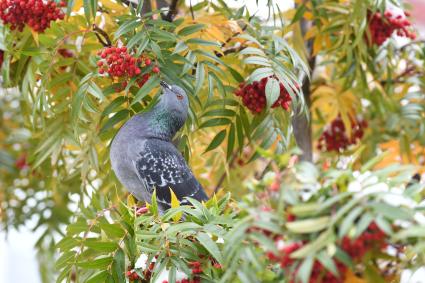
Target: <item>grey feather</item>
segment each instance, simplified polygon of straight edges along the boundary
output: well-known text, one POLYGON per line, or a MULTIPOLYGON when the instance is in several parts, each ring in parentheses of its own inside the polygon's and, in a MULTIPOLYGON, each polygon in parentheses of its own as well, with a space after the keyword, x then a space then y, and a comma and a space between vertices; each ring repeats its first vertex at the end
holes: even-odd
POLYGON ((176 85, 170 86, 162 82, 163 92, 158 103, 150 111, 135 116, 125 123, 118 132, 111 145, 110 157, 113 170, 120 181, 137 199, 149 201, 155 187, 157 192, 157 199, 163 211, 170 207, 170 187, 174 192, 179 200, 184 202, 186 197, 191 197, 200 201, 208 199, 201 185, 196 179, 182 156, 172 142, 172 140, 179 129, 183 126, 188 114, 188 100, 185 91, 176 85))

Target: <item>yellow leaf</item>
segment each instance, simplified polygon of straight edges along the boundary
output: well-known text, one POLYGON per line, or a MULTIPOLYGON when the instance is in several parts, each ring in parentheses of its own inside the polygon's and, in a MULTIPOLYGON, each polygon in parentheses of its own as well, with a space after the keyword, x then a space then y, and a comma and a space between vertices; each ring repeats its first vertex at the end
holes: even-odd
POLYGON ((217 14, 213 15, 208 14, 197 17, 194 21, 190 16, 185 17, 184 21, 180 24, 176 30, 177 33, 184 28, 191 25, 196 24, 202 24, 206 27, 202 29, 185 37, 185 39, 198 38, 206 40, 217 41, 223 43, 235 33, 241 33, 242 31, 237 22, 232 20, 227 19, 225 16, 217 14))
POLYGON ((136 206, 136 201, 132 194, 129 194, 127 197, 127 206, 132 207, 136 206))
POLYGON ((314 38, 313 49, 313 55, 316 55, 321 51, 322 47, 322 36, 321 34, 317 34, 315 40, 314 38))
MULTIPOLYGON (((171 201, 171 208, 175 208, 180 207, 180 203, 178 199, 172 189, 170 187, 171 201)), ((181 219, 182 215, 182 213, 181 212, 172 217, 175 222, 177 222, 181 219)))
POLYGON ((315 26, 311 27, 306 33, 304 37, 305 39, 306 40, 311 39, 311 38, 315 37, 318 32, 318 30, 317 26, 315 26))
POLYGON ((355 118, 356 109, 359 105, 359 101, 357 97, 349 90, 343 91, 337 83, 335 86, 322 85, 315 89, 312 94, 313 101, 312 106, 313 113, 319 112, 328 124, 333 120, 340 114, 343 121, 346 129, 349 136, 351 135, 351 123, 350 118, 355 118))
POLYGON ((39 39, 38 32, 37 32, 32 29, 31 28, 31 32, 35 42, 38 47, 39 45, 39 39))
POLYGON ((403 149, 402 140, 398 139, 399 140, 392 140, 385 143, 380 144, 379 147, 384 151, 390 153, 377 164, 376 163, 375 169, 381 169, 395 163, 402 164, 406 164, 418 166, 418 172, 425 172, 425 148, 417 142, 409 143, 409 151, 407 152, 403 149))
POLYGON ((83 0, 75 0, 74 3, 72 11, 74 12, 78 12, 81 8, 83 5, 83 0))
POLYGON ((345 275, 345 279, 344 283, 366 283, 368 282, 363 279, 358 277, 350 270, 348 270, 345 275))
POLYGON ((294 17, 296 13, 296 9, 288 9, 288 10, 283 12, 283 18, 288 20, 292 20, 294 17))
POLYGON ((101 2, 104 7, 110 10, 112 10, 112 12, 121 13, 129 9, 124 6, 119 4, 111 1, 109 0, 104 0, 101 2))
POLYGON ((314 17, 312 13, 308 11, 304 13, 304 18, 307 20, 313 20, 314 17))

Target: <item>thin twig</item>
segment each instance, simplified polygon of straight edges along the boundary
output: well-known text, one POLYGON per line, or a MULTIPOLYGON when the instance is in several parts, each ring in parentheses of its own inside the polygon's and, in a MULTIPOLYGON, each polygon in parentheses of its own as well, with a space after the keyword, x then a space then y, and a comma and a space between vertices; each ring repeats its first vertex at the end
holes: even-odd
POLYGON ((96 36, 101 43, 104 47, 108 47, 112 46, 112 43, 107 33, 95 24, 93 24, 93 31, 94 31, 96 36), (103 38, 103 39, 99 36, 101 35, 103 38))
POLYGON ((194 12, 193 7, 191 0, 190 1, 189 6, 192 19, 193 20, 195 20, 194 12))
POLYGON ((400 48, 399 49, 400 51, 404 51, 407 47, 418 44, 425 44, 425 40, 418 40, 416 41, 412 41, 404 45, 400 48))
MULTIPOLYGON (((227 49, 224 49, 222 53, 216 52, 215 53, 216 56, 219 57, 223 57, 224 55, 228 55, 228 54, 240 52, 242 50, 246 48, 246 46, 240 45, 238 46, 234 46, 227 49)), ((243 26, 241 30, 231 35, 221 46, 222 49, 233 39, 237 36, 239 35, 247 29, 248 25, 249 24, 245 24, 244 28, 243 26)))
MULTIPOLYGON (((218 181, 216 186, 214 190, 214 193, 217 193, 225 179, 227 175, 227 171, 225 169, 223 173, 221 176, 218 181)), ((231 167, 233 164, 235 160, 238 155, 238 154, 237 150, 232 156, 229 163, 229 167, 231 167)))
POLYGON ((419 70, 418 70, 413 66, 409 66, 411 67, 407 67, 402 73, 398 75, 393 79, 389 79, 380 81, 381 84, 384 85, 388 83, 396 84, 400 83, 404 83, 406 81, 402 79, 406 77, 411 77, 415 75, 423 76, 425 74, 419 70))

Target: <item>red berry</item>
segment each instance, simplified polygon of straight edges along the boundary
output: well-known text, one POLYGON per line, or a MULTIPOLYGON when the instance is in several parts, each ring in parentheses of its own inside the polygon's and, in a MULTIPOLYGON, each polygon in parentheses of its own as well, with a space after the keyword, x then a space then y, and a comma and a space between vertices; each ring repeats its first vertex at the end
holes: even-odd
POLYGON ((322 134, 319 139, 317 148, 320 150, 326 149, 327 152, 333 151, 340 152, 345 150, 351 145, 355 144, 363 137, 364 133, 364 127, 367 126, 367 123, 360 119, 351 119, 351 125, 352 129, 350 138, 347 135, 345 126, 340 116, 332 121, 330 125, 327 126, 322 134))
POLYGON ((147 66, 151 65, 151 59, 147 58, 146 60, 145 58, 145 65, 147 66))
POLYGON ((27 155, 24 153, 19 156, 15 162, 15 166, 20 170, 22 170, 28 167, 27 159, 27 155))
MULTIPOLYGON (((241 83, 235 93, 236 96, 241 96, 243 104, 254 114, 261 113, 265 107, 267 103, 265 93, 265 89, 267 82, 269 78, 264 78, 260 81, 256 81, 251 84, 241 83)), ((280 95, 278 99, 271 107, 274 108, 281 106, 286 110, 288 110, 291 99, 287 91, 281 83, 280 86, 280 95)))
POLYGON ((161 72, 160 71, 159 67, 155 66, 154 68, 153 66, 152 72, 157 73, 161 72))
POLYGON ((395 15, 390 11, 386 11, 383 17, 379 12, 374 14, 370 13, 368 15, 369 23, 370 39, 369 44, 375 44, 379 46, 383 44, 393 33, 395 33, 400 36, 408 37, 412 39, 416 37, 415 33, 409 30, 411 23, 404 17, 409 15, 407 12, 403 12, 403 14, 399 14, 395 15))
POLYGON ((50 26, 51 21, 55 21, 59 19, 63 19, 64 15, 61 9, 62 3, 57 4, 54 0, 38 1, 4 0, 0 0, 0 18, 4 24, 10 25, 10 29, 13 30, 18 29, 18 31, 22 31, 25 26, 28 26, 37 32, 42 32, 50 26))

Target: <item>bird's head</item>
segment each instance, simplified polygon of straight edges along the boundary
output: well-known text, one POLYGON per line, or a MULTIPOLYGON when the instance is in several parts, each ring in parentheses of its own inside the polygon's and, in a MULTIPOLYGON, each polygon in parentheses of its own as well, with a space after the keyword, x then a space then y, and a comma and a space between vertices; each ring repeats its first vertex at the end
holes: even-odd
POLYGON ((173 115, 177 115, 184 120, 186 120, 188 112, 189 105, 188 98, 185 91, 180 87, 176 85, 170 85, 163 81, 160 82, 163 93, 161 96, 159 104, 168 112, 173 115))

